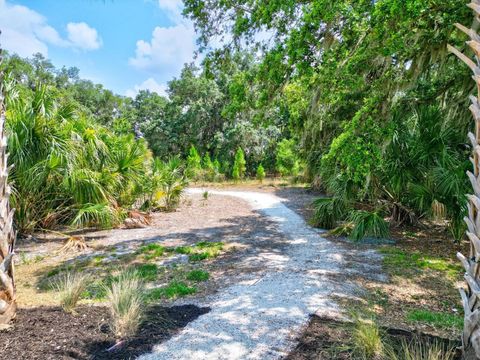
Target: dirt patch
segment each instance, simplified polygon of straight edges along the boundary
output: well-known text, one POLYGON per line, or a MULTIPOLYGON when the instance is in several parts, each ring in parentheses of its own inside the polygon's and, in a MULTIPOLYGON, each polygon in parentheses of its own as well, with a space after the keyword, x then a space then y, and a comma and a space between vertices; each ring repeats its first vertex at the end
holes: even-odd
POLYGON ((115 339, 108 325, 110 316, 107 308, 96 306, 83 306, 78 309, 76 315, 69 314, 57 307, 42 307, 18 310, 14 328, 9 331, 0 333, 0 352, 8 354, 10 359, 126 359, 130 359, 152 350, 153 346, 167 340, 190 322, 209 311, 209 308, 201 308, 191 305, 169 307, 155 306, 148 309, 146 316, 147 321, 143 323, 136 336, 118 350, 113 352, 105 351, 115 344, 115 339))

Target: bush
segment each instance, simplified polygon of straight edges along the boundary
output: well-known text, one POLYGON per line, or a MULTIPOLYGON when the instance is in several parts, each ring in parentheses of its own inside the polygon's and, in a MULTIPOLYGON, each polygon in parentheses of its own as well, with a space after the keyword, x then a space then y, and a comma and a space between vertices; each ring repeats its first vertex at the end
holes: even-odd
POLYGON ((111 327, 116 337, 123 339, 129 338, 135 335, 141 323, 144 313, 143 285, 138 274, 134 271, 124 271, 118 278, 114 280, 106 290, 107 299, 112 318, 111 321, 111 327))
POLYGON ((356 210, 351 213, 350 218, 354 226, 352 232, 350 236, 354 241, 358 241, 368 236, 378 238, 385 238, 389 236, 389 225, 380 214, 379 212, 370 212, 362 210, 356 210))
POLYGON ((312 204, 314 212, 310 220, 311 225, 317 227, 327 229, 332 229, 336 227, 338 222, 344 219, 346 212, 346 203, 342 199, 335 197, 331 198, 320 198, 314 201, 312 204))
POLYGON ((260 182, 264 182, 263 181, 265 177, 265 171, 261 163, 257 168, 256 173, 256 177, 260 182))
POLYGON ((154 183, 152 191, 156 194, 154 195, 155 202, 163 202, 163 205, 167 211, 174 210, 179 205, 181 197, 185 188, 188 184, 188 179, 185 173, 184 165, 178 157, 173 157, 166 162, 163 162, 156 160, 153 165, 153 171, 154 183))
POLYGON ((85 290, 90 277, 87 275, 79 273, 66 272, 65 274, 58 279, 54 286, 60 293, 60 302, 63 309, 67 312, 73 312, 77 304, 85 290))

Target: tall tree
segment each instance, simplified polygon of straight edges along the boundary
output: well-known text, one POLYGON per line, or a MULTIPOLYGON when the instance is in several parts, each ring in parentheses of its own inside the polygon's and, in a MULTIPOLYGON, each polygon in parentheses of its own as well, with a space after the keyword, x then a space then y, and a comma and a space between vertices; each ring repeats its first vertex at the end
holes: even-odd
MULTIPOLYGON (((480 79, 480 37, 474 29, 470 29, 460 24, 455 24, 458 28, 471 38, 467 43, 473 51, 476 57, 476 62, 472 60, 454 47, 449 46, 449 50, 459 57, 463 62, 467 64, 474 74, 474 78, 477 84, 477 97, 471 96, 470 98, 472 103, 470 109, 475 120, 475 134, 469 133, 468 135, 471 141, 473 150, 472 152, 473 174, 469 170, 467 173, 473 188, 473 195, 469 195, 468 216, 464 218, 468 227, 467 235, 470 240, 470 253, 468 258, 459 252, 457 256, 462 263, 465 269, 465 277, 467 289, 460 289, 464 310, 464 327, 462 339, 464 356, 465 359, 480 359, 480 305, 479 301, 480 293, 480 183, 480 79)), ((480 15, 480 0, 475 0, 467 6, 474 10, 477 20, 480 15)))
MULTIPOLYGON (((8 324, 15 316, 16 312, 16 303, 13 260, 14 249, 16 234, 13 228, 13 216, 14 210, 10 209, 9 200, 11 190, 8 184, 8 177, 9 169, 7 163, 7 141, 5 133, 5 106, 4 77, 3 73, 0 69, 0 326, 8 324)), ((1 70, 2 59, 1 48, 0 51, 0 68, 1 70)))

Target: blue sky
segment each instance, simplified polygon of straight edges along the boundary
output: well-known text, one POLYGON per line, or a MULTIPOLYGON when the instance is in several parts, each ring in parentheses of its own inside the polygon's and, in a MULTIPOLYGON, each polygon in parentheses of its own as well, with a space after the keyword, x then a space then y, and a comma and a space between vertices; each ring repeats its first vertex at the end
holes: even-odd
POLYGON ((160 93, 164 92, 167 81, 178 75, 184 63, 192 61, 196 47, 195 42, 196 37, 191 22, 181 16, 182 0, 0 0, 0 27, 2 34, 0 41, 3 47, 22 56, 29 56, 38 51, 49 57, 57 67, 66 66, 75 66, 79 68, 81 77, 100 83, 119 94, 133 96, 140 89, 149 89, 160 93))

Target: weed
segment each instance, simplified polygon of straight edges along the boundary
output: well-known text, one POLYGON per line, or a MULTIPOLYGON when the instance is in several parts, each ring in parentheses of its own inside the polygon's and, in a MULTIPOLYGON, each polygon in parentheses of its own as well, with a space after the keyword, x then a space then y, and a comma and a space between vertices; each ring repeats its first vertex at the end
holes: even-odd
POLYGON ((54 287, 59 291, 60 295, 60 302, 63 309, 67 312, 73 312, 77 304, 85 290, 87 283, 89 279, 89 276, 84 274, 78 273, 67 272, 62 276, 55 282, 54 287))
POLYGON ((188 280, 196 282, 200 282, 205 281, 209 279, 209 274, 207 271, 201 270, 193 270, 189 272, 186 277, 188 280))
POLYGON ((414 310, 407 313, 407 319, 412 322, 421 322, 426 323, 435 327, 442 328, 452 328, 463 329, 463 318, 459 316, 453 314, 440 312, 434 312, 426 310, 414 310))
POLYGON ((144 315, 143 287, 139 274, 134 271, 125 271, 106 289, 106 293, 112 318, 111 323, 112 329, 117 337, 123 339, 132 337, 137 331, 144 315))

